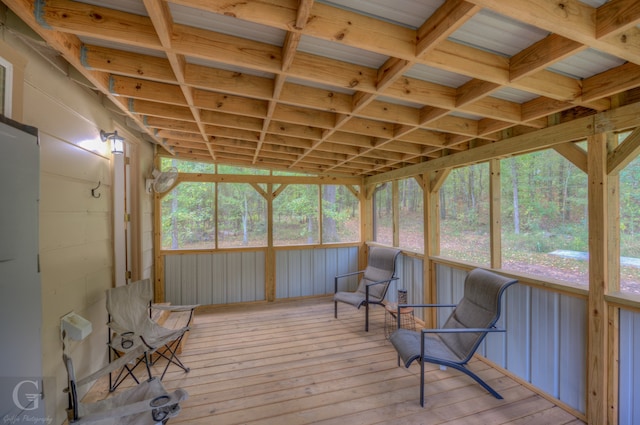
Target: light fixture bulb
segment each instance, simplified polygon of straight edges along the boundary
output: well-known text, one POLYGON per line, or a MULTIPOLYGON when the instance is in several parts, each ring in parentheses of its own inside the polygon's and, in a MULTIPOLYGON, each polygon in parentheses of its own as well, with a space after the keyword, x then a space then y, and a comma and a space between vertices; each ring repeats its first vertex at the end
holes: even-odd
POLYGON ((113 133, 107 133, 102 130, 101 129, 100 134, 101 140, 104 142, 109 141, 111 145, 111 152, 114 154, 124 154, 124 138, 118 134, 116 129, 113 133))

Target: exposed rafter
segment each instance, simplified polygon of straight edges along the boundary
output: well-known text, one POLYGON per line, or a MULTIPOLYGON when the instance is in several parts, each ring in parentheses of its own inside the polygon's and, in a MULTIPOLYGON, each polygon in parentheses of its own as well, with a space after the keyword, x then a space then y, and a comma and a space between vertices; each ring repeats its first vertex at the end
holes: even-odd
MULTIPOLYGON (((225 0, 147 0, 137 3, 85 0, 4 0, 5 4, 30 26, 153 139, 182 158, 330 175, 371 176, 403 174, 402 168, 419 169, 431 161, 448 163, 450 157, 503 140, 505 134, 526 135, 611 109, 614 94, 617 105, 638 100, 635 91, 640 86, 639 7, 632 0, 612 0, 596 8, 576 0, 561 3, 520 0, 451 0, 424 10, 406 11, 423 17, 417 24, 390 20, 371 9, 339 6, 340 1, 300 0, 250 0, 236 3, 225 0), (554 67, 593 51, 605 55, 601 70, 585 77, 554 71, 554 67), (477 28, 488 16, 505 34, 492 44, 477 28), (529 40, 513 52, 511 40, 529 40), (479 31, 476 39, 463 38, 469 30, 479 31)), ((569 145, 559 145, 555 149, 582 165, 584 156, 569 145)))

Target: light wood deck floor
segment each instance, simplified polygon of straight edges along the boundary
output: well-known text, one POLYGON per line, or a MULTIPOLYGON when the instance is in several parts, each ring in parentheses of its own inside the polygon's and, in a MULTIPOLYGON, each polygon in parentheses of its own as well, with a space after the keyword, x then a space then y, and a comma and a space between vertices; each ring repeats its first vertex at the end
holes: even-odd
MULTIPOLYGON (((419 365, 414 364, 408 369, 397 366, 395 351, 384 335, 384 310, 380 307, 373 308, 369 333, 364 332, 364 311, 345 305, 339 305, 339 320, 333 319, 333 304, 329 298, 314 298, 299 301, 221 308, 198 314, 180 359, 192 369, 188 374, 172 368, 163 381, 168 390, 182 386, 189 394, 189 399, 182 404, 182 412, 169 423, 188 425, 272 424, 276 425, 329 424, 491 424, 584 424, 580 420, 479 360, 472 361, 470 367, 505 397, 498 401, 464 374, 451 370, 442 371, 435 365, 426 365, 425 409, 419 406, 419 365)), ((96 397, 105 390, 98 384, 89 396, 96 397)))

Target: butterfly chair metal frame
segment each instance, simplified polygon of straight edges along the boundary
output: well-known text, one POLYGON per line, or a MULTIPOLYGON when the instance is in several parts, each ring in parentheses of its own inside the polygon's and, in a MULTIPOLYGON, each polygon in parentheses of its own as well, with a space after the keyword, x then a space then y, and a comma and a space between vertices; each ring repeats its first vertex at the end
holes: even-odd
POLYGON ((170 365, 174 364, 186 372, 190 370, 179 359, 177 351, 187 331, 197 305, 183 305, 177 306, 152 304, 153 290, 149 278, 123 286, 114 288, 107 291, 107 310, 109 314, 108 325, 110 330, 108 340, 110 362, 118 359, 121 355, 135 349, 139 346, 143 347, 145 355, 138 357, 133 364, 124 364, 122 368, 109 374, 109 390, 114 391, 129 375, 136 383, 140 383, 134 372, 137 366, 144 362, 149 379, 153 377, 151 367, 161 358, 168 360, 159 379, 163 379, 170 365), (168 329, 156 323, 152 318, 152 309, 175 311, 190 311, 186 325, 178 329, 168 329))
POLYGON ((64 390, 68 395, 68 404, 67 415, 70 424, 79 425, 87 424, 106 425, 149 425, 161 423, 166 424, 170 418, 175 417, 180 411, 179 403, 187 398, 187 393, 182 389, 177 389, 171 392, 167 392, 161 382, 156 378, 145 381, 127 389, 114 396, 98 401, 90 403, 81 402, 78 395, 78 388, 90 383, 129 362, 135 361, 137 357, 146 355, 142 346, 122 356, 117 360, 108 364, 96 372, 82 379, 76 380, 73 364, 71 357, 64 352, 63 359, 68 375, 68 387, 64 390))
POLYGON ((414 360, 420 362, 420 405, 424 408, 424 363, 431 363, 453 368, 466 374, 472 378, 497 399, 502 399, 501 395, 492 388, 488 384, 466 367, 487 334, 507 331, 496 327, 501 311, 502 296, 505 290, 518 281, 483 269, 474 269, 465 277, 464 296, 458 304, 401 304, 398 308, 412 307, 417 308, 423 307, 428 308, 455 307, 441 329, 423 329, 419 331, 401 329, 399 320, 397 329, 391 334, 390 341, 398 353, 398 366, 402 358, 407 369, 414 360))
POLYGON ((359 309, 363 304, 365 307, 365 331, 369 330, 369 305, 372 304, 382 305, 391 282, 400 279, 395 275, 396 269, 396 260, 401 250, 383 247, 371 247, 368 256, 368 263, 366 269, 358 271, 335 276, 334 281, 334 317, 338 318, 338 302, 346 303, 354 306, 359 309), (338 291, 338 281, 343 278, 360 274, 363 275, 355 292, 338 291))

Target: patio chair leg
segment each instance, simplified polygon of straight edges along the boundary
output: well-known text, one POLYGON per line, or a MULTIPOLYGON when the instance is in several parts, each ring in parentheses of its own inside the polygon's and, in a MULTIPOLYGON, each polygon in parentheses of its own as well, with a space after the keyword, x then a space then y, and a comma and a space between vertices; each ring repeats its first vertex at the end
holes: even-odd
POLYGON ((503 399, 503 397, 485 382, 478 376, 470 370, 463 366, 450 365, 456 369, 457 369, 471 377, 497 399, 503 399))
POLYGON ((365 331, 368 332, 369 328, 369 306, 368 302, 365 302, 365 331))
MULTIPOLYGON (((125 365, 121 368, 114 380, 113 377, 113 372, 109 372, 109 392, 114 392, 119 386, 126 378, 127 376, 131 376, 134 381, 138 384, 140 383, 133 371, 140 363, 143 360, 139 358, 133 366, 125 365)), ((115 359, 114 360, 121 356, 114 350, 115 359)), ((111 357, 108 361, 112 361, 111 357)))
POLYGON ((421 367, 420 374, 420 403, 421 407, 424 407, 424 361, 420 361, 420 369, 421 367))
POLYGON ((184 370, 185 372, 189 372, 190 368, 186 367, 176 355, 177 350, 183 337, 178 338, 180 339, 174 340, 171 344, 164 347, 164 353, 157 349, 156 353, 159 357, 151 363, 154 364, 161 357, 167 360, 167 363, 160 378, 162 380, 167 372, 168 368, 172 363, 184 370), (165 354, 169 351, 169 355, 165 354))

